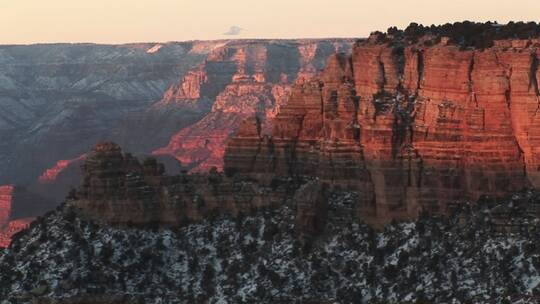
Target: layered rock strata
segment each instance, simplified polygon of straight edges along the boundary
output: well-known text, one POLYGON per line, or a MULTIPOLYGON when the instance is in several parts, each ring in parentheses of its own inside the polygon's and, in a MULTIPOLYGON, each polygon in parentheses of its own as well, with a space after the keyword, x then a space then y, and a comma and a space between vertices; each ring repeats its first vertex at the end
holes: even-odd
POLYGON ((19 219, 8 222, 0 232, 0 248, 4 248, 8 247, 11 243, 12 237, 17 233, 29 227, 30 223, 35 219, 33 218, 26 218, 22 219, 19 219))
MULTIPOLYGON (((134 138, 139 141, 139 145, 134 144, 133 151, 138 151, 143 145, 139 140, 150 128, 146 126, 131 133, 134 124, 124 124, 126 119, 151 107, 156 100, 160 99, 171 84, 188 71, 203 62, 208 53, 198 47, 199 42, 174 42, 161 44, 159 48, 154 48, 155 44, 146 43, 122 45, 74 44, 5 45, 0 46, 0 139, 0 184, 28 184, 34 182, 45 169, 53 166, 58 160, 75 158, 88 150, 99 140, 111 139, 128 143, 134 138)), ((154 128, 164 128, 163 124, 156 124, 154 128)), ((144 117, 136 122, 142 123, 144 117)))
POLYGON ((0 186, 0 248, 4 248, 10 245, 12 235, 27 227, 32 220, 31 218, 17 219, 16 217, 18 212, 17 207, 13 205, 16 201, 16 197, 18 197, 17 202, 21 202, 21 196, 24 201, 24 194, 22 194, 16 195, 16 187, 12 185, 0 186))
POLYGON ((59 160, 52 168, 46 169, 38 179, 39 182, 42 183, 47 184, 55 182, 61 173, 65 170, 71 165, 82 161, 86 158, 86 154, 82 154, 82 155, 76 158, 67 160, 59 160))
POLYGON ((164 175, 164 166, 149 158, 141 162, 128 153, 123 153, 118 145, 111 143, 103 143, 97 145, 88 156, 83 167, 85 174, 83 183, 79 190, 73 193, 69 199, 70 204, 79 208, 87 216, 113 224, 128 225, 144 225, 155 224, 165 226, 177 226, 209 216, 224 213, 235 215, 249 213, 257 208, 282 205, 292 186, 289 182, 277 182, 271 187, 260 186, 256 181, 228 178, 214 171, 203 175, 197 174, 170 176, 164 175))
POLYGON ((8 224, 11 214, 11 206, 13 197, 14 187, 15 186, 10 185, 6 185, 4 186, 0 186, 0 229, 6 225, 8 224))
POLYGON ((440 44, 428 47, 423 45, 391 46, 367 40, 356 44, 351 56, 337 54, 329 59, 324 73, 317 79, 295 86, 288 101, 274 120, 272 136, 262 135, 255 119, 246 121, 237 136, 229 142, 225 156, 225 170, 231 175, 240 173, 268 181, 277 176, 316 176, 333 186, 357 191, 359 195, 358 213, 361 217, 376 224, 414 217, 422 210, 445 214, 451 202, 467 199, 476 200, 481 194, 500 195, 531 185, 540 187, 538 141, 540 133, 538 118, 539 98, 538 44, 533 41, 511 42, 509 46, 499 42, 492 48, 483 50, 463 49, 448 45, 443 38, 440 44))
MULTIPOLYGON (((296 80, 309 78, 322 68, 327 57, 336 51, 350 49, 354 39, 326 39, 322 40, 237 40, 203 41, 118 45, 68 44, 22 46, 0 46, 0 139, 0 184, 15 184, 46 198, 28 206, 28 212, 19 216, 29 217, 54 208, 61 202, 71 188, 77 186, 82 178, 79 167, 83 160, 77 158, 98 142, 104 140, 117 142, 137 155, 146 155, 157 149, 161 152, 157 157, 161 159, 176 157, 194 171, 207 171, 213 167, 222 168, 225 142, 238 128, 242 120, 256 112, 264 118, 272 118, 288 97, 291 83, 296 80)), ((168 160, 175 167, 179 167, 175 162, 168 160)))
POLYGON ((300 40, 298 41, 245 41, 231 42, 211 52, 206 63, 199 68, 188 73, 181 83, 170 88, 160 105, 175 103, 189 104, 195 107, 211 107, 211 111, 196 123, 182 129, 172 136, 168 145, 153 152, 154 155, 171 155, 191 167, 192 172, 204 172, 215 166, 220 171, 223 167, 223 159, 226 141, 237 132, 242 121, 256 114, 263 122, 263 130, 271 130, 271 121, 282 105, 286 103, 293 83, 302 83, 315 76, 318 71, 324 67, 324 63, 329 56, 337 51, 349 51, 352 44, 351 40, 320 41, 316 40, 300 40), (207 71, 211 63, 222 66, 218 75, 215 71, 207 71))

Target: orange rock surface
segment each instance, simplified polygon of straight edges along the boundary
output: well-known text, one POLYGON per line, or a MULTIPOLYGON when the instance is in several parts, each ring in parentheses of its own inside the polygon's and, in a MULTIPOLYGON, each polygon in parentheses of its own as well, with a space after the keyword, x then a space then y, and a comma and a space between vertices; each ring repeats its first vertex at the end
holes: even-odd
POLYGON ((0 248, 5 248, 9 246, 11 242, 11 238, 18 232, 22 230, 27 228, 34 219, 32 218, 26 218, 22 219, 19 219, 11 221, 5 226, 3 230, 0 231, 0 248))
POLYGON ((12 185, 4 185, 0 187, 0 248, 8 247, 11 241, 11 238, 14 234, 27 227, 32 220, 32 218, 11 220, 14 199, 15 193, 15 187, 12 185))
POLYGON ((539 53, 532 43, 512 43, 483 50, 463 50, 443 43, 433 46, 413 45, 401 48, 364 41, 355 46, 351 56, 335 55, 328 60, 327 67, 319 78, 293 87, 289 102, 282 107, 274 122, 271 136, 255 132, 256 121, 248 120, 228 145, 225 157, 225 169, 229 174, 242 173, 269 180, 277 176, 309 175, 318 177, 335 187, 359 191, 359 216, 372 223, 382 224, 391 220, 413 218, 422 210, 445 214, 453 201, 467 199, 474 200, 481 195, 501 195, 530 185, 540 187, 540 124, 537 113, 540 108, 538 59, 539 53))
POLYGON ((14 186, 10 185, 3 185, 5 186, 0 186, 0 229, 6 225, 8 224, 10 217, 11 213, 12 197, 13 199, 14 186))
POLYGON ((68 160, 60 160, 52 167, 46 170, 37 180, 41 183, 50 183, 56 181, 57 178, 59 174, 69 166, 74 163, 80 162, 86 158, 85 154, 82 155, 76 158, 68 160))
POLYGON ((181 102, 201 107, 200 103, 211 105, 211 111, 198 122, 182 129, 172 136, 168 145, 154 151, 153 155, 172 155, 184 164, 191 168, 191 172, 204 172, 213 167, 222 170, 226 142, 238 129, 242 121, 255 114, 261 118, 263 132, 269 133, 272 128, 271 121, 279 111, 280 107, 287 102, 293 83, 302 83, 315 76, 324 65, 325 60, 337 50, 349 50, 353 41, 343 40, 330 41, 300 40, 296 41, 269 42, 263 41, 245 41, 231 42, 213 50, 204 65, 186 76, 181 84, 173 86, 166 94, 161 103, 181 102), (201 96, 213 96, 201 90, 219 90, 214 100, 201 100, 201 96), (222 66, 219 71, 211 66, 222 66))

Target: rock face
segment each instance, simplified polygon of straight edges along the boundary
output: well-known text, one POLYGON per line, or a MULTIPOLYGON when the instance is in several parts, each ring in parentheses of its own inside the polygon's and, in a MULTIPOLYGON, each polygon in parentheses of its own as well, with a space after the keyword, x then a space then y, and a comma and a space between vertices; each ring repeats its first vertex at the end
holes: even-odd
POLYGON ((19 219, 8 222, 0 232, 0 248, 5 248, 9 246, 11 242, 12 237, 17 233, 29 227, 30 223, 35 219, 32 218, 26 218, 22 219, 19 219))
POLYGON ((215 214, 226 213, 235 215, 249 213, 258 208, 268 206, 278 206, 283 203, 292 185, 287 183, 276 184, 272 187, 262 187, 252 180, 230 179, 214 171, 204 175, 199 174, 171 176, 164 175, 164 166, 150 157, 141 163, 129 153, 123 153, 120 147, 114 143, 106 142, 97 145, 88 156, 83 167, 85 175, 83 183, 79 190, 68 199, 74 207, 80 208, 85 215, 113 224, 124 225, 128 224, 141 225, 156 224, 164 226, 177 226, 215 214))
POLYGON ((285 101, 289 87, 285 85, 270 85, 262 83, 256 83, 249 81, 229 84, 222 93, 217 96, 212 112, 195 124, 183 129, 172 137, 169 145, 153 152, 154 155, 174 155, 178 160, 192 168, 192 171, 208 171, 212 166, 221 170, 223 166, 223 160, 226 143, 230 136, 235 134, 243 120, 254 115, 262 115, 265 123, 269 122, 266 117, 270 118, 285 101))
POLYGON ((4 248, 9 246, 12 235, 18 231, 11 224, 11 218, 12 206, 14 198, 14 193, 15 187, 12 185, 7 185, 3 186, 0 186, 0 248, 4 248))
MULTIPOLYGON (((21 217, 21 211, 33 204, 43 203, 46 205, 47 201, 29 193, 23 189, 20 189, 12 185, 4 185, 0 187, 0 248, 6 247, 10 244, 11 236, 23 229, 27 227, 32 220, 32 218, 25 218, 21 217)), ((38 206, 35 207, 35 209, 27 213, 33 215, 43 212, 43 209, 38 206)))
POLYGON ((14 186, 10 185, 6 185, 4 186, 0 186, 0 227, 4 227, 9 221, 11 213, 11 208, 12 200, 13 196, 14 186))
POLYGON ((59 160, 56 164, 56 165, 46 170, 43 173, 38 179, 40 183, 42 183, 46 184, 51 183, 57 180, 58 176, 71 165, 78 162, 82 161, 86 158, 86 154, 82 154, 82 155, 76 158, 68 160, 59 160))
POLYGON ((305 236, 312 236, 317 235, 324 231, 328 215, 328 202, 329 198, 326 192, 326 185, 321 186, 321 184, 317 181, 312 181, 299 188, 294 197, 297 208, 295 219, 295 227, 297 231, 305 236))
POLYGON ((188 73, 181 83, 170 88, 160 104, 188 104, 195 108, 211 107, 211 111, 198 122, 182 129, 172 137, 168 145, 154 151, 154 155, 172 155, 192 168, 193 172, 204 172, 215 166, 220 171, 223 167, 223 159, 226 142, 238 129, 242 121, 256 114, 261 119, 263 131, 271 129, 271 120, 276 114, 281 106, 287 102, 292 84, 296 82, 303 82, 312 77, 323 67, 326 58, 337 51, 348 51, 353 42, 349 40, 322 41, 312 40, 301 40, 299 41, 242 41, 229 43, 212 51, 204 65, 188 73))
POLYGON ((359 215, 368 221, 377 224, 414 217, 422 210, 445 214, 451 201, 467 199, 474 200, 482 194, 499 195, 520 189, 528 185, 540 186, 538 142, 540 123, 537 119, 539 100, 538 44, 533 41, 511 42, 512 47, 495 46, 484 50, 464 50, 444 43, 428 47, 419 44, 402 47, 393 47, 368 40, 356 44, 351 56, 335 55, 329 59, 324 72, 319 78, 294 87, 289 101, 275 118, 271 137, 254 131, 253 121, 247 121, 240 132, 228 145, 225 160, 225 171, 230 174, 241 173, 268 180, 276 176, 311 175, 333 186, 359 191, 359 215))

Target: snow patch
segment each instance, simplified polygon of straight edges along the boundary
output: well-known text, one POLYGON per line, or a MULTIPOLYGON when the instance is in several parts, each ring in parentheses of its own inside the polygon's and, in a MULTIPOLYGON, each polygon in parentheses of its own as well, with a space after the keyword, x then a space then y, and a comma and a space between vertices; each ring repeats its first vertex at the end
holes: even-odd
POLYGON ((146 53, 151 54, 157 53, 163 46, 162 44, 157 44, 155 45, 146 51, 146 53))

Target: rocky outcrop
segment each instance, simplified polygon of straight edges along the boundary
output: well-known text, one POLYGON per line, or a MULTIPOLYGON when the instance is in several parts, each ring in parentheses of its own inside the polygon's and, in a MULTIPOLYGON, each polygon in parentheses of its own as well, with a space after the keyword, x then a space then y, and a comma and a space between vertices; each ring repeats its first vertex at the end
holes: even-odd
MULTIPOLYGON (((287 104, 283 106, 275 119, 271 137, 254 132, 240 132, 228 145, 225 160, 225 171, 232 175, 239 173, 269 180, 276 176, 314 175, 332 186, 359 192, 358 214, 364 219, 375 224, 414 217, 423 210, 435 213, 447 213, 449 204, 458 200, 476 200, 481 194, 500 195, 528 186, 540 186, 537 146, 540 125, 537 121, 538 91, 537 45, 532 41, 522 43, 510 42, 511 47, 495 46, 484 50, 464 49, 448 44, 444 39, 437 45, 412 44, 405 46, 382 44, 371 39, 355 45, 351 56, 335 55, 329 59, 324 73, 317 79, 296 86, 287 104)), ((253 130, 253 121, 247 121, 241 129, 253 130)))
POLYGON ((86 158, 86 154, 82 154, 82 155, 76 158, 68 160, 59 160, 56 164, 56 165, 46 170, 42 174, 38 179, 40 183, 45 183, 43 184, 51 183, 57 180, 58 176, 71 165, 75 163, 78 163, 82 161, 86 158))
MULTIPOLYGON (((351 193, 327 198, 329 210, 325 233, 317 239, 299 239, 295 229, 304 221, 299 221, 293 205, 288 202, 277 208, 265 209, 243 217, 218 216, 172 229, 165 227, 129 227, 103 224, 86 218, 69 205, 65 205, 40 218, 28 229, 16 235, 9 250, 0 251, 0 298, 10 303, 107 303, 163 303, 174 304, 224 301, 230 303, 275 303, 278 297, 280 303, 353 303, 363 297, 381 303, 516 303, 527 304, 538 303, 540 267, 537 263, 540 195, 536 190, 512 194, 509 198, 483 199, 474 205, 462 204, 447 218, 425 215, 414 221, 392 224, 379 232, 353 218, 347 218, 346 208, 335 210, 338 206, 350 205, 351 193)), ((320 187, 310 182, 303 191, 316 201, 320 187)))
POLYGON ((3 185, 5 186, 0 186, 0 229, 6 226, 9 221, 11 214, 11 208, 13 196, 14 188, 14 186, 10 185, 3 185))
POLYGON ((261 207, 278 206, 283 203, 293 185, 289 183, 276 181, 272 187, 260 186, 256 181, 228 178, 214 171, 204 175, 197 174, 170 176, 164 174, 164 166, 150 158, 140 162, 130 154, 122 152, 119 146, 113 143, 101 143, 96 146, 88 156, 84 165, 85 178, 80 189, 69 198, 69 203, 78 208, 87 216, 113 224, 128 225, 144 225, 155 224, 165 226, 178 226, 213 215, 224 213, 236 215, 249 213, 261 207))
POLYGON ((182 83, 177 86, 173 86, 167 90, 164 96, 164 101, 169 102, 180 100, 183 101, 196 101, 201 98, 201 94, 200 90, 202 84, 207 82, 207 75, 205 70, 200 69, 200 70, 191 71, 187 73, 184 77, 182 83))
POLYGON ((20 190, 16 190, 16 187, 12 185, 0 186, 0 248, 4 248, 10 245, 11 238, 14 234, 27 227, 29 223, 34 219, 31 218, 17 218, 20 209, 18 205, 23 205, 28 198, 27 194, 20 190))
POLYGON ((327 192, 326 194, 326 185, 322 185, 317 181, 311 181, 299 188, 294 197, 297 208, 295 219, 295 228, 297 232, 307 237, 318 235, 325 230, 328 213, 328 203, 329 197, 327 192))
POLYGON ((10 245, 12 237, 17 233, 29 227, 30 223, 35 219, 33 218, 26 218, 22 219, 19 219, 8 222, 3 228, 0 232, 0 248, 6 248, 10 245))

